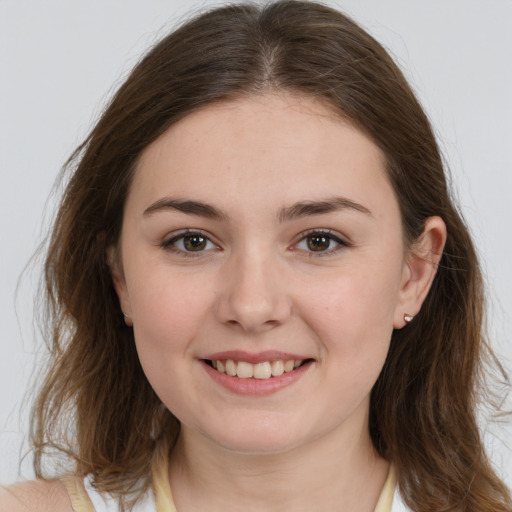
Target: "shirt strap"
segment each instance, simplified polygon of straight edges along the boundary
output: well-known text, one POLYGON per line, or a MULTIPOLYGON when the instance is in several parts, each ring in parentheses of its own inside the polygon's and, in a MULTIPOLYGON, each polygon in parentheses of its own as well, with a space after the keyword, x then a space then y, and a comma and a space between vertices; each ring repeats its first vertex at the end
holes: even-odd
POLYGON ((171 490, 169 484, 168 466, 169 450, 167 443, 161 443, 156 449, 151 466, 152 470, 153 484, 153 489, 155 497, 156 508, 156 512, 177 512, 171 495, 171 490))
POLYGON ((392 504, 395 492, 396 484, 396 472, 395 468, 393 464, 391 464, 389 470, 388 475, 375 509, 375 512, 391 512, 392 508, 392 504))
POLYGON ((84 486, 83 478, 72 476, 65 476, 60 479, 67 491, 71 501, 73 509, 73 512, 95 512, 94 507, 84 486))

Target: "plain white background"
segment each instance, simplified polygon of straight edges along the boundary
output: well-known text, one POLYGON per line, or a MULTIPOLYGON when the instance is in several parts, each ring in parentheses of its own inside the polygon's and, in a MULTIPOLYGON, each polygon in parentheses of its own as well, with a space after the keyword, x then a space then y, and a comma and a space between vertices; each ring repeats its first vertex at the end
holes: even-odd
MULTIPOLYGON (((31 393, 27 388, 42 343, 34 326, 32 304, 39 273, 37 264, 19 277, 44 235, 55 201, 49 195, 60 167, 89 130, 106 100, 145 49, 190 12, 219 2, 176 0, 94 0, 69 2, 65 0, 0 0, 0 219, 1 225, 0 322, 2 333, 0 344, 0 484, 19 478, 18 468, 28 427, 27 416, 31 393)), ((350 14, 391 51, 414 86, 435 127, 450 168, 461 207, 471 227, 483 259, 490 290, 489 312, 492 343, 509 372, 512 366, 512 266, 509 259, 512 252, 512 92, 512 0, 341 0, 328 2, 350 14)), ((488 449, 501 475, 512 487, 512 429, 509 425, 486 425, 488 449)), ((31 477, 29 457, 22 466, 22 476, 31 477)))

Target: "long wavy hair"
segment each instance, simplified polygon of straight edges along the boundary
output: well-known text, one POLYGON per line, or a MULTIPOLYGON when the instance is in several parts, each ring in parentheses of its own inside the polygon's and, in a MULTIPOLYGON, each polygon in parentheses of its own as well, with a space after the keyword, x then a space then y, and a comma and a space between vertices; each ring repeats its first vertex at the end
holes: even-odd
POLYGON ((400 70, 380 44, 344 14, 315 2, 286 0, 263 6, 239 4, 214 9, 190 20, 164 38, 143 57, 115 95, 88 137, 66 164, 67 184, 49 240, 44 277, 45 316, 51 357, 33 413, 32 439, 37 477, 47 476, 43 463, 55 450, 68 456, 77 475, 92 474, 97 488, 124 496, 139 494, 150 486, 150 461, 158 445, 174 442, 179 432, 179 421, 163 405, 147 381, 137 357, 132 330, 125 325, 106 260, 107 248, 118 243, 125 202, 140 154, 172 125, 197 109, 214 102, 278 90, 304 94, 327 101, 334 112, 368 135, 386 156, 388 176, 400 205, 405 240, 411 245, 421 234, 427 217, 439 215, 447 225, 448 238, 433 286, 419 314, 407 328, 393 332, 388 358, 371 394, 370 433, 377 452, 396 465, 400 490, 407 506, 418 512, 447 511, 512 511, 510 495, 487 460, 476 420, 476 407, 485 387, 486 363, 497 364, 484 335, 484 300, 482 278, 472 240, 448 190, 443 161, 429 121, 400 70))

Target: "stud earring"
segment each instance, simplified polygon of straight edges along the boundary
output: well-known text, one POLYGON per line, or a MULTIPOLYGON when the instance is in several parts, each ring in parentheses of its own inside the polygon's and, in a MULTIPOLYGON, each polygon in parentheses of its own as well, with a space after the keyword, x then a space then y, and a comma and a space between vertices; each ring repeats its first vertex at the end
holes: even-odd
POLYGON ((133 322, 131 318, 132 317, 130 317, 123 313, 124 320, 126 325, 129 327, 133 326, 133 322))
POLYGON ((404 320, 407 324, 411 322, 414 318, 414 315, 404 314, 403 318, 404 320))

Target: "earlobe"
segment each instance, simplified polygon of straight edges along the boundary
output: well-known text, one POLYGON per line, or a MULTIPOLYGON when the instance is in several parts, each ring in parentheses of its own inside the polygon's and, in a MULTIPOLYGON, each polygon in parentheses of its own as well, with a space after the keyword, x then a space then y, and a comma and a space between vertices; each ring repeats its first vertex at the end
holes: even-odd
POLYGON ((132 315, 131 308, 124 274, 117 247, 111 245, 107 250, 107 261, 110 271, 114 287, 119 300, 120 305, 126 324, 129 326, 133 325, 131 317, 132 315))
POLYGON ((418 314, 434 280, 443 251, 447 235, 446 225, 440 217, 436 216, 427 219, 423 233, 410 249, 405 263, 400 292, 400 298, 395 313, 394 328, 401 328, 409 323, 405 318, 412 318, 418 314))

